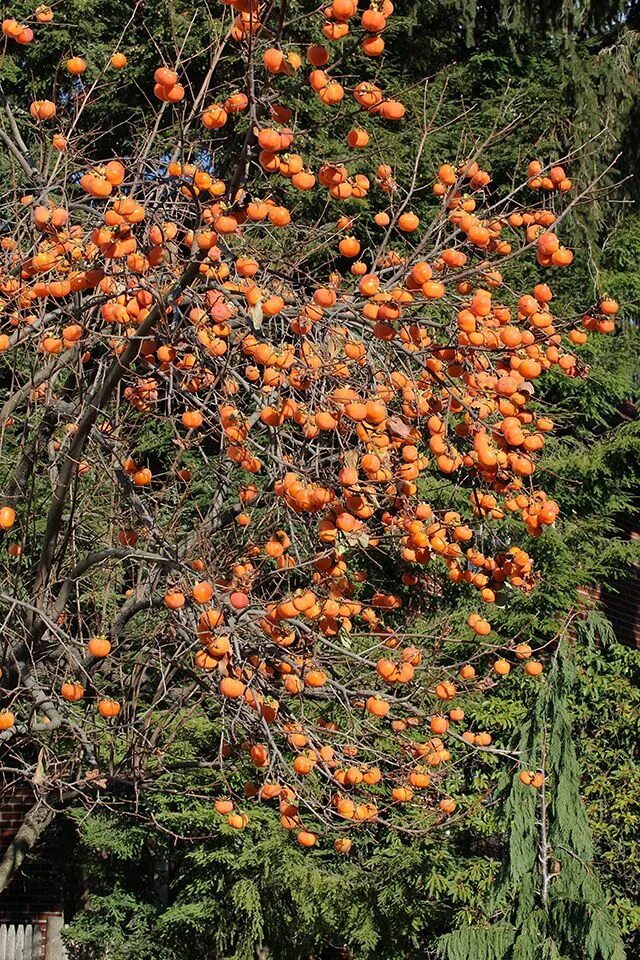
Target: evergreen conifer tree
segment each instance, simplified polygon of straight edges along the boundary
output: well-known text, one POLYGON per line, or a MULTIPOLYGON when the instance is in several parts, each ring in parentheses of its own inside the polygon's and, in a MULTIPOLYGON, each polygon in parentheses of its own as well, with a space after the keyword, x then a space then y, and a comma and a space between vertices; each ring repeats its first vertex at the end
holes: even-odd
POLYGON ((463 926, 440 940, 441 956, 447 960, 626 960, 622 940, 608 909, 604 892, 595 870, 593 840, 580 792, 580 772, 574 741, 575 733, 571 719, 571 701, 575 680, 575 661, 571 644, 576 637, 593 642, 596 632, 611 632, 611 626, 605 618, 593 611, 582 623, 571 618, 562 633, 545 683, 541 686, 535 710, 523 725, 517 741, 518 753, 531 770, 539 770, 545 778, 539 791, 533 791, 517 777, 504 786, 502 801, 508 836, 503 873, 489 908, 487 926, 463 926))

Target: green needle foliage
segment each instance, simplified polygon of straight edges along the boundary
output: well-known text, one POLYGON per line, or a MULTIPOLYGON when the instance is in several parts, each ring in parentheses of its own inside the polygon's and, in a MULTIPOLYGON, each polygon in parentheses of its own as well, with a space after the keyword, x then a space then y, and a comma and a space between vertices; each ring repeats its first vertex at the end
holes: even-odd
MULTIPOLYGON (((376 836, 358 838, 348 859, 325 850, 309 858, 288 835, 272 830, 275 812, 253 811, 248 835, 237 835, 213 811, 210 799, 183 801, 160 794, 152 810, 158 831, 142 830, 130 821, 112 816, 80 817, 78 862, 83 862, 90 900, 68 930, 71 960, 91 960, 95 957, 186 958, 252 960, 259 945, 269 957, 300 960, 347 943, 355 960, 402 960, 439 954, 449 960, 548 960, 622 960, 621 930, 631 957, 637 947, 640 917, 636 902, 638 894, 640 777, 630 758, 639 733, 640 671, 637 654, 619 644, 603 616, 592 614, 584 621, 573 621, 571 633, 559 644, 546 680, 537 688, 535 713, 524 708, 525 682, 514 673, 498 689, 487 707, 492 725, 498 744, 517 747, 531 769, 545 769, 548 894, 546 906, 542 898, 540 792, 522 784, 509 768, 495 797, 486 794, 487 774, 480 764, 471 783, 461 786, 460 804, 470 803, 465 816, 423 838, 376 836), (154 878, 167 867, 169 890, 163 894, 154 878), (184 832, 199 838, 189 843, 175 839, 184 832)), ((205 728, 185 732, 184 756, 199 743, 205 728)), ((203 778, 193 775, 184 786, 205 788, 203 778)), ((464 703, 471 718, 475 705, 464 703)))
MULTIPOLYGON (((277 830, 277 811, 253 808, 249 830, 237 834, 214 811, 215 777, 196 763, 220 734, 206 717, 182 724, 172 744, 172 760, 184 766, 182 795, 159 788, 134 815, 72 815, 76 844, 62 878, 76 907, 67 936, 70 960, 307 960, 347 945, 357 960, 611 960, 640 955, 640 773, 635 759, 640 711, 639 655, 618 642, 604 619, 592 613, 558 643, 558 633, 577 602, 578 587, 604 585, 615 591, 639 557, 638 541, 626 540, 619 527, 636 522, 640 479, 640 423, 639 419, 640 217, 628 201, 638 194, 637 182, 627 181, 613 193, 599 192, 587 212, 566 222, 567 236, 590 253, 554 285, 561 307, 577 309, 606 292, 621 301, 622 327, 614 337, 594 339, 575 351, 592 367, 588 379, 548 378, 538 404, 561 405, 562 418, 542 464, 546 488, 563 508, 557 526, 529 545, 546 587, 491 613, 500 634, 555 651, 545 680, 528 679, 516 668, 480 699, 469 693, 460 698, 470 730, 491 730, 497 747, 518 750, 530 769, 546 772, 544 794, 520 783, 511 762, 482 753, 468 782, 458 782, 459 815, 424 838, 363 833, 347 858, 325 849, 304 854, 287 833, 277 830), (489 792, 497 763, 506 768, 501 790, 489 792)), ((498 120, 516 123, 518 135, 500 140, 489 159, 496 178, 535 157, 555 159, 590 141, 570 165, 571 176, 588 177, 614 161, 603 187, 623 179, 638 166, 638 4, 611 0, 541 2, 398 0, 388 33, 382 86, 400 95, 414 117, 441 104, 420 165, 418 214, 430 209, 434 165, 481 140, 498 120), (462 143, 447 123, 466 110, 462 143)), ((141 4, 118 45, 129 57, 127 82, 108 105, 109 123, 90 103, 79 125, 86 148, 98 130, 109 129, 114 153, 125 156, 132 129, 143 121, 154 70, 174 42, 185 43, 186 74, 195 82, 207 69, 198 53, 207 45, 191 25, 192 3, 141 4)), ((26 111, 31 98, 53 94, 41 84, 51 64, 78 53, 90 64, 83 82, 92 83, 119 39, 132 6, 111 0, 67 0, 55 8, 58 27, 40 31, 32 49, 8 51, 3 62, 2 86, 17 110, 26 111)), ((448 655, 468 615, 452 585, 445 596, 424 599, 424 627, 433 638, 431 656, 448 655)), ((345 116, 329 123, 320 103, 301 119, 326 160, 340 153, 349 124, 345 116)), ((405 183, 411 176, 415 130, 403 125, 390 137, 381 126, 373 146, 384 159, 393 150, 396 178, 405 183)), ((60 69, 55 92, 72 112, 75 81, 60 69)), ((148 446, 159 457, 172 448, 169 434, 160 446, 155 425, 148 446)), ((34 3, 11 4, 11 16, 28 16, 34 3)), ((207 30, 220 30, 219 5, 213 4, 207 30)), ((336 216, 369 208, 336 204, 336 216)), ((291 3, 291 17, 309 11, 308 3, 291 3)), ((193 491, 196 501, 212 496, 205 485, 193 491)), ((0 169, 5 179, 14 174, 3 154, 0 169)), ((544 279, 529 266, 526 283, 544 279)), ((297 78, 290 79, 291 104, 295 106, 297 78)))
MULTIPOLYGON (((590 960, 624 960, 625 953, 620 933, 608 909, 605 892, 595 870, 593 841, 585 807, 580 796, 580 769, 575 747, 572 709, 576 680, 576 662, 568 637, 562 637, 546 681, 541 687, 534 715, 522 726, 517 749, 528 768, 541 770, 546 779, 539 792, 514 779, 504 799, 504 817, 509 826, 508 853, 503 874, 489 908, 489 916, 499 913, 503 919, 486 927, 464 927, 442 938, 441 951, 446 960, 467 960, 477 956, 492 960, 570 960, 578 956, 590 960)), ((576 627, 576 638, 593 646, 604 635, 606 643, 614 641, 608 621, 594 613, 576 627)))

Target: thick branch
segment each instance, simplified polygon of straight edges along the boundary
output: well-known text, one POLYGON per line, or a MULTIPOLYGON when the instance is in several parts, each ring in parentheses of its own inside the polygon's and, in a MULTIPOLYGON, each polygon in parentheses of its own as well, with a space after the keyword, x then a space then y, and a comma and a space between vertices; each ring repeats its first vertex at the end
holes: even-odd
POLYGON ((0 129, 0 139, 18 162, 28 177, 35 179, 38 174, 36 169, 31 167, 28 161, 4 130, 0 129))
POLYGON ((27 813, 23 822, 5 853, 0 862, 0 892, 6 889, 19 869, 26 856, 35 845, 56 815, 56 811, 39 800, 27 813))
POLYGON ((89 435, 100 413, 137 357, 145 337, 149 334, 164 312, 177 298, 184 289, 197 277, 201 258, 191 262, 176 283, 166 302, 157 303, 139 327, 135 337, 131 338, 122 355, 114 359, 101 382, 96 385, 88 399, 83 415, 79 419, 74 437, 60 472, 49 513, 33 594, 36 602, 41 602, 46 588, 58 541, 62 516, 71 483, 89 435))

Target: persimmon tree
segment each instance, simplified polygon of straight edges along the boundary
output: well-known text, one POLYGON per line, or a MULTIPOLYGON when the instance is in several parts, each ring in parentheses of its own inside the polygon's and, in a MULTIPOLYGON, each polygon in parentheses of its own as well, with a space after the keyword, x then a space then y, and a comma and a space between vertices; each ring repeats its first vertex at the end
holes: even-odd
MULTIPOLYGON (((406 111, 401 91, 385 90, 375 80, 393 7, 389 0, 366 9, 344 0, 311 14, 318 42, 308 43, 307 27, 282 4, 224 4, 207 46, 208 69, 195 79, 181 47, 160 49, 144 125, 117 156, 105 129, 88 138, 82 115, 111 87, 128 83, 127 24, 89 83, 81 50, 58 66, 72 79, 58 95, 20 102, 3 96, 2 142, 14 176, 3 193, 1 366, 2 692, 0 719, 5 775, 37 784, 40 823, 65 799, 114 804, 180 772, 180 762, 166 761, 181 725, 195 716, 214 717, 220 737, 197 762, 215 777, 211 800, 233 829, 247 827, 254 804, 279 803, 282 824, 305 848, 326 841, 348 854, 353 837, 377 824, 416 834, 458 814, 453 796, 468 759, 479 751, 495 753, 532 790, 545 778, 493 744, 490 731, 465 729, 458 690, 487 687, 516 668, 536 683, 545 666, 531 646, 491 628, 511 594, 536 590, 538 575, 521 538, 543 536, 562 508, 543 491, 535 469, 555 412, 536 401, 536 383, 550 368, 574 378, 589 373, 573 350, 591 334, 612 333, 618 305, 609 297, 555 311, 552 279, 575 255, 562 244, 562 222, 571 210, 599 195, 599 182, 572 184, 568 159, 532 158, 504 184, 494 184, 485 157, 516 125, 506 116, 480 144, 461 115, 460 155, 424 170, 425 146, 439 125, 438 110, 406 111), (448 584, 476 606, 460 638, 443 622, 435 636, 421 628, 421 615, 448 584), (413 135, 413 175, 397 180, 388 134, 408 125, 413 135), (320 104, 334 134, 331 155, 319 155, 311 119, 320 104), (538 279, 524 290, 508 278, 525 261, 538 279)), ((43 5, 27 20, 4 19, 6 43, 28 47, 56 25, 56 12, 43 5)), ((5 884, 18 859, 15 849, 1 879, 5 884)))

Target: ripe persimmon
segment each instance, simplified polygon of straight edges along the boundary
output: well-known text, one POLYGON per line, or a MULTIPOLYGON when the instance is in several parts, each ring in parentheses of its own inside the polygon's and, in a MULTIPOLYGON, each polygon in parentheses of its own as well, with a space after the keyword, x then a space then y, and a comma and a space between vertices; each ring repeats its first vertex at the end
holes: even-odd
POLYGON ((87 65, 86 61, 80 57, 75 56, 66 61, 66 68, 72 75, 77 76, 81 75, 86 71, 87 65))
POLYGON ((107 657, 111 651, 111 643, 103 634, 92 638, 88 644, 88 651, 90 655, 99 658, 107 657))
POLYGON ((82 699, 85 691, 82 685, 76 682, 69 681, 62 683, 60 690, 61 696, 66 700, 70 702, 76 702, 82 699))
POLYGON ((309 831, 304 830, 300 830, 297 834, 297 840, 300 845, 306 848, 310 848, 314 846, 317 842, 317 835, 309 831))
POLYGON ((219 686, 220 692, 224 697, 231 699, 236 699, 240 697, 245 693, 246 685, 241 681, 232 677, 224 677, 221 681, 219 686))
POLYGON ((103 698, 98 701, 98 711, 103 718, 108 719, 112 719, 118 716, 121 711, 121 705, 116 700, 109 698, 103 698))
POLYGON ((15 722, 15 715, 10 711, 6 710, 2 710, 0 713, 0 732, 3 732, 9 730, 14 726, 15 722))
POLYGON ((381 698, 372 696, 368 698, 365 705, 367 712, 377 717, 383 717, 388 714, 390 707, 389 703, 381 698))
POLYGON ((0 529, 5 530, 9 530, 14 525, 16 518, 15 510, 11 507, 7 506, 0 507, 0 529))

